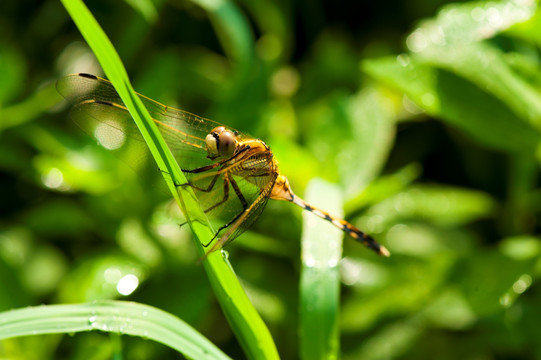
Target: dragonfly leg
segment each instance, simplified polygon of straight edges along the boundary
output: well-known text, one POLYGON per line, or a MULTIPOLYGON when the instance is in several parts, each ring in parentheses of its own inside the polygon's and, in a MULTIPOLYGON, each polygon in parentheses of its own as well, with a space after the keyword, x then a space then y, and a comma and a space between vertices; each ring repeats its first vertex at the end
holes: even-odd
POLYGON ((203 247, 208 247, 218 236, 221 231, 227 228, 233 224, 242 216, 245 211, 246 210, 242 211, 237 215, 230 221, 227 223, 223 225, 218 229, 213 237, 210 241, 205 244, 203 244, 203 247))
POLYGON ((214 209, 227 201, 229 197, 229 178, 228 176, 224 176, 224 190, 223 188, 224 194, 223 199, 205 210, 204 212, 206 213, 211 211, 214 209))
POLYGON ((199 187, 195 185, 189 181, 185 184, 182 184, 182 186, 190 186, 190 187, 199 191, 206 192, 210 192, 214 187, 218 179, 221 174, 219 173, 214 176, 209 185, 205 188, 199 187))
POLYGON ((234 190, 242 205, 244 210, 246 210, 248 206, 247 202, 239 187, 235 180, 231 177, 230 180, 232 186, 234 190))
MULTIPOLYGON (((189 186, 193 188, 194 189, 204 192, 210 192, 213 188, 217 180, 221 174, 220 172, 216 173, 215 174, 208 187, 206 188, 199 187, 195 185, 189 181, 188 182, 183 184, 179 184, 173 181, 171 176, 171 180, 172 180, 175 187, 185 186, 189 186)), ((169 175, 169 172, 162 170, 160 170, 161 172, 169 175)))
POLYGON ((221 163, 223 162, 218 162, 198 168, 194 169, 182 169, 183 172, 190 173, 199 173, 207 171, 215 168, 223 164, 221 163))
POLYGON ((250 149, 250 146, 246 146, 229 158, 225 159, 222 160, 215 163, 198 168, 194 169, 182 169, 183 172, 192 173, 199 173, 207 171, 215 168, 231 161, 246 151, 250 149))

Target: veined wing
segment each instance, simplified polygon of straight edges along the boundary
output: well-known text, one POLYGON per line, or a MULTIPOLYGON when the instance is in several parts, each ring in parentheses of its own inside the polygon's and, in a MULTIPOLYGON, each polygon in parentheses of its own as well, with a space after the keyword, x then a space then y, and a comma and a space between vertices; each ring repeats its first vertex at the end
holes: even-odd
MULTIPOLYGON (((106 147, 110 148, 104 141, 109 142, 114 149, 119 144, 123 144, 125 137, 139 141, 144 141, 136 125, 117 92, 109 81, 92 75, 84 74, 73 74, 60 79, 57 84, 58 92, 74 105, 71 116, 77 124, 106 147)), ((206 157, 206 149, 205 138, 212 129, 222 124, 198 116, 191 113, 161 104, 141 94, 137 94, 140 98, 152 117, 171 151, 182 167, 198 167, 212 163, 206 157)))

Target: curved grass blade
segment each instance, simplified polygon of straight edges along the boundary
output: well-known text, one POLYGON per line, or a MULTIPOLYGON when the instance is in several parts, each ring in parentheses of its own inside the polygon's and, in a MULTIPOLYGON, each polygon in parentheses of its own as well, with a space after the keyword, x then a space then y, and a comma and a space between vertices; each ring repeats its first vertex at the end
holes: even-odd
POLYGON ((15 337, 33 335, 84 332, 94 330, 127 335, 137 336, 156 341, 178 351, 188 357, 196 359, 231 359, 197 331, 175 316, 151 306, 129 302, 115 301, 99 301, 94 303, 80 304, 52 305, 24 308, 0 313, 0 340, 15 337))

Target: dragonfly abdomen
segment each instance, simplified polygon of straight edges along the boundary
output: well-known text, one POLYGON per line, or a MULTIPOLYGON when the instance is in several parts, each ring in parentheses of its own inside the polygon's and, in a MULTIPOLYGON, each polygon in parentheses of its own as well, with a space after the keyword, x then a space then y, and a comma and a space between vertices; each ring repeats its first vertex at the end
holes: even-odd
POLYGON ((346 233, 355 240, 360 242, 380 255, 390 257, 390 252, 371 237, 348 222, 331 215, 325 211, 313 206, 296 196, 294 196, 292 202, 323 219, 328 221, 346 233))

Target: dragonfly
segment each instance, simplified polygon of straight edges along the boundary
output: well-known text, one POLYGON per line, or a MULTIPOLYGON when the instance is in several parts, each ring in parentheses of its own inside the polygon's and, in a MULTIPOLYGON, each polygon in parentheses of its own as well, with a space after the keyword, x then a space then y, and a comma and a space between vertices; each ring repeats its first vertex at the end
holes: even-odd
MULTIPOLYGON (((202 246, 209 247, 214 241, 207 254, 223 247, 250 227, 261 214, 269 199, 291 202, 336 226, 355 240, 383 256, 390 256, 389 251, 370 236, 348 222, 306 202, 294 193, 286 176, 280 173, 277 160, 269 146, 259 139, 254 138, 219 123, 188 112, 164 105, 141 94, 137 94, 145 106, 186 177, 187 183, 174 185, 191 187, 209 219, 219 219, 220 225, 212 240, 202 246)), ((72 106, 70 116, 82 129, 93 136, 106 147, 116 151, 126 148, 144 152, 148 151, 142 136, 126 107, 110 81, 90 74, 76 73, 65 77, 57 81, 57 90, 72 106)))

